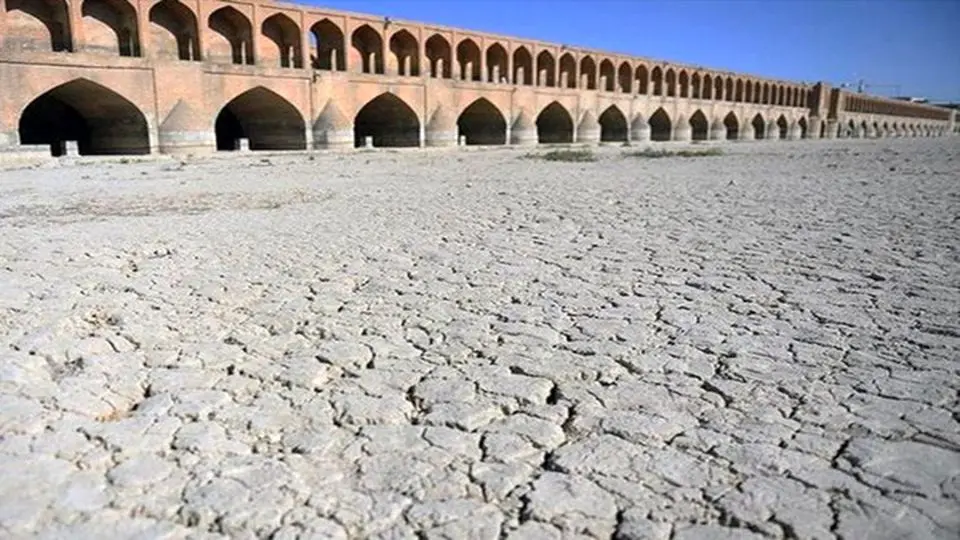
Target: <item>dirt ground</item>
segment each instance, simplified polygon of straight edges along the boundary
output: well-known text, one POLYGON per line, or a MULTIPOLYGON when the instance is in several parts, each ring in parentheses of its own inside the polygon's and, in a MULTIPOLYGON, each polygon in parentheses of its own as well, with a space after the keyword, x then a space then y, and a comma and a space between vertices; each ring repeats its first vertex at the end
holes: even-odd
POLYGON ((553 162, 525 157, 529 150, 359 152, 348 154, 249 155, 180 160, 96 161, 0 172, 0 536, 8 538, 611 538, 957 538, 960 517, 960 138, 749 143, 725 145, 721 156, 652 158, 627 155, 634 148, 602 147, 595 162, 553 162))

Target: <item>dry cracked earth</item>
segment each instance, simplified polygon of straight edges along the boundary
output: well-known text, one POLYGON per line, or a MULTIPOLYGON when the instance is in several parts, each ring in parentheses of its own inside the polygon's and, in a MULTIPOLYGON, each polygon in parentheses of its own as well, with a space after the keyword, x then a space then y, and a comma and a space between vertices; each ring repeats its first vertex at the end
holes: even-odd
POLYGON ((594 163, 560 163, 524 158, 521 150, 284 155, 135 162, 94 162, 0 172, 0 536, 7 538, 462 538, 497 539, 956 538, 960 529, 960 253, 960 139, 734 144, 716 157, 642 159, 608 147, 594 163))

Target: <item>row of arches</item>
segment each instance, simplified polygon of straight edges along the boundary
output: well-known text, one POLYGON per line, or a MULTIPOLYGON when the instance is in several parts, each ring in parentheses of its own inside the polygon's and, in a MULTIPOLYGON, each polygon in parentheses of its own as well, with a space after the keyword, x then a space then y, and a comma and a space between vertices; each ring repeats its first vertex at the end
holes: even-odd
MULTIPOLYGON (((188 61, 206 60, 225 63, 339 71, 351 70, 364 73, 465 80, 469 81, 616 92, 621 93, 797 107, 807 107, 810 91, 804 87, 686 69, 609 59, 558 48, 537 50, 522 44, 510 50, 498 41, 481 47, 474 38, 464 37, 454 44, 439 32, 426 37, 422 47, 414 33, 404 28, 381 32, 369 24, 361 24, 347 35, 338 24, 326 17, 310 25, 306 34, 290 15, 277 11, 263 20, 258 29, 247 15, 230 5, 212 11, 205 22, 204 51, 200 47, 201 26, 195 11, 179 0, 160 0, 151 6, 148 14, 151 54, 188 61)), ((6 0, 8 36, 3 39, 16 48, 73 51, 75 46, 66 0, 6 0)), ((143 48, 136 10, 128 0, 82 0, 83 49, 127 56, 142 56, 143 48)))
MULTIPOLYGON (((512 119, 486 98, 478 98, 453 117, 436 112, 424 128, 417 113, 399 97, 389 92, 375 97, 358 110, 352 120, 335 120, 333 127, 352 130, 353 146, 365 146, 370 139, 376 147, 420 147, 423 132, 451 132, 466 145, 494 145, 509 144, 522 136, 531 137, 538 143, 607 142, 634 140, 780 139, 809 137, 807 118, 789 120, 782 114, 775 118, 766 118, 759 112, 745 120, 732 111, 711 121, 703 111, 698 109, 688 117, 672 118, 664 108, 658 108, 647 118, 638 113, 631 119, 616 105, 609 105, 595 118, 591 110, 575 116, 560 102, 553 101, 531 119, 523 112, 512 119)), ((145 116, 135 105, 114 91, 85 79, 78 79, 51 89, 35 99, 24 109, 19 120, 20 144, 49 146, 53 155, 63 155, 67 141, 76 141, 80 154, 142 154, 151 151, 145 116)), ((218 151, 238 150, 245 139, 251 150, 301 150, 307 148, 307 126, 301 112, 282 96, 263 87, 255 87, 230 100, 218 112, 212 126, 218 151)), ((838 125, 837 136, 929 135, 940 132, 938 126, 858 122, 851 119, 838 125)), ((329 115, 323 116, 311 127, 315 133, 328 127, 329 115)), ((826 136, 824 123, 818 135, 826 136)), ((161 137, 169 126, 160 126, 161 137)))

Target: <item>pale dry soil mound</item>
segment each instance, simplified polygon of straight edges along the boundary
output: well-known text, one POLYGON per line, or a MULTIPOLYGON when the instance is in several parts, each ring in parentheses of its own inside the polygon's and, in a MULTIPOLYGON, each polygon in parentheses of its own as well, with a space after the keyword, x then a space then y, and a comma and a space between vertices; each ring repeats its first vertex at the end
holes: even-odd
POLYGON ((0 172, 0 536, 7 538, 611 538, 956 538, 960 527, 960 265, 960 139, 734 144, 720 157, 628 159, 620 148, 604 149, 595 163, 556 163, 522 158, 523 151, 411 152, 263 156, 63 166, 0 172))

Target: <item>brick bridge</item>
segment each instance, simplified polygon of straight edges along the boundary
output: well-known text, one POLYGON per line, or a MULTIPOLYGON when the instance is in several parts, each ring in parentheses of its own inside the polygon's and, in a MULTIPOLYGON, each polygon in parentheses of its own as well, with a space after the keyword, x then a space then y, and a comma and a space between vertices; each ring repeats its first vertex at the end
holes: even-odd
POLYGON ((543 42, 269 1, 171 0, 0 0, 0 152, 63 154, 66 141, 76 141, 80 154, 194 153, 238 149, 244 140, 251 150, 353 147, 371 138, 375 146, 444 146, 462 144, 520 144, 617 141, 718 140, 939 136, 958 132, 953 110, 842 91, 824 83, 804 84, 543 42))

